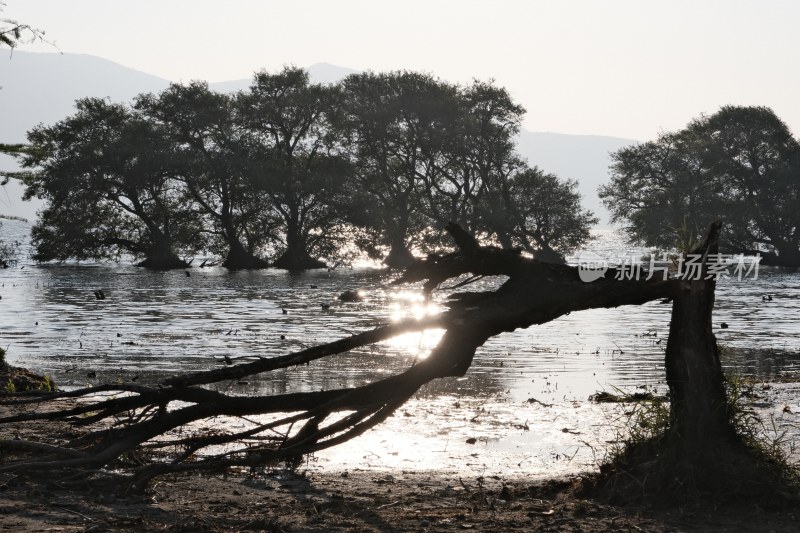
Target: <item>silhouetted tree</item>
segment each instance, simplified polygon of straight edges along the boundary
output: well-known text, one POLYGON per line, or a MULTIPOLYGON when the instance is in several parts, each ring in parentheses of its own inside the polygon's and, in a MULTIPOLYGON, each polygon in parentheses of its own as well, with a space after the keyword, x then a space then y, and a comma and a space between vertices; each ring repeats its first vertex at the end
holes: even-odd
MULTIPOLYGON (((523 110, 502 87, 478 81, 461 88, 424 74, 409 72, 352 74, 338 86, 311 85, 306 71, 289 66, 277 74, 257 73, 249 90, 233 96, 212 92, 205 83, 174 84, 160 94, 139 95, 132 110, 88 100, 81 107, 83 115, 68 125, 79 133, 59 138, 62 167, 93 176, 124 176, 122 191, 108 192, 108 187, 120 185, 105 179, 104 188, 92 182, 75 181, 73 191, 63 186, 44 188, 41 176, 30 180, 30 193, 51 200, 44 217, 33 233, 41 246, 38 258, 99 257, 119 249, 146 256, 145 265, 165 268, 184 265, 170 251, 175 244, 188 251, 204 247, 226 256, 223 265, 232 269, 266 267, 265 253, 279 255, 273 266, 295 270, 325 266, 317 257, 331 257, 348 239, 374 254, 382 246, 390 248, 384 262, 397 268, 412 261, 411 246, 426 252, 442 244, 440 228, 455 221, 471 232, 497 240, 505 249, 520 246, 552 260, 587 237, 592 214, 581 211, 574 185, 529 169, 514 149, 523 110), (159 190, 140 191, 141 181, 159 180, 159 190), (346 235, 346 223, 359 230, 346 235)), ((29 167, 44 163, 46 150, 35 147, 27 153, 29 167)))
POLYGON ((767 256, 777 264, 800 265, 800 145, 780 119, 768 108, 727 106, 712 116, 700 117, 678 132, 661 135, 657 140, 624 148, 612 155, 612 182, 600 188, 600 196, 612 212, 612 222, 624 221, 629 235, 634 240, 665 248, 675 245, 676 237, 686 245, 690 244, 700 232, 705 220, 719 216, 731 230, 721 244, 723 252, 754 253, 775 250, 767 256))
POLYGON ((692 127, 680 132, 664 134, 654 141, 623 148, 612 154, 611 183, 600 188, 600 196, 611 212, 613 222, 626 222, 625 229, 632 239, 652 245, 667 248, 675 244, 677 231, 693 237, 700 232, 703 222, 721 211, 719 201, 722 195, 719 181, 714 179, 705 144, 707 140, 692 127))
POLYGON ((234 269, 265 268, 269 264, 258 256, 258 252, 267 246, 274 221, 265 206, 266 198, 257 194, 251 178, 244 128, 236 119, 233 101, 230 96, 211 91, 205 82, 194 82, 186 86, 174 84, 158 95, 143 95, 137 98, 135 107, 164 128, 173 143, 179 146, 182 165, 181 179, 195 207, 207 220, 205 231, 212 236, 212 248, 226 256, 222 266, 234 269))
POLYGON ((30 171, 19 174, 26 186, 25 198, 36 196, 48 202, 32 230, 35 258, 40 261, 115 257, 124 251, 145 259, 139 265, 160 269, 183 268, 187 264, 176 255, 177 251, 190 252, 198 248, 199 221, 182 205, 183 192, 174 178, 176 171, 174 145, 144 119, 122 104, 111 104, 101 99, 84 99, 76 102, 77 114, 49 127, 37 127, 28 134, 29 145, 20 151, 22 167, 30 171))
POLYGON ((330 113, 335 102, 334 88, 309 83, 309 75, 304 69, 288 67, 273 75, 263 71, 256 74, 249 91, 238 95, 237 107, 242 124, 253 142, 248 157, 253 171, 252 184, 271 201, 265 208, 271 207, 280 222, 273 234, 282 253, 272 266, 293 270, 325 267, 325 263, 312 256, 319 254, 331 254, 336 247, 333 232, 341 217, 337 200, 343 187, 346 167, 343 160, 332 153, 333 139, 328 123, 330 113))
POLYGON ((476 81, 459 91, 459 120, 450 137, 446 152, 446 165, 433 184, 433 194, 431 216, 441 224, 446 223, 446 219, 457 221, 472 232, 487 234, 496 238, 504 248, 512 248, 513 217, 510 209, 512 205, 508 181, 511 175, 524 164, 515 151, 515 138, 525 109, 514 102, 506 90, 490 82, 476 81))
POLYGON ((599 221, 591 212, 581 207, 581 196, 577 189, 578 183, 574 180, 563 180, 553 174, 545 173, 536 167, 530 169, 526 166, 510 177, 508 186, 511 205, 508 210, 513 226, 512 239, 514 243, 532 254, 538 259, 554 262, 563 262, 563 255, 583 244, 591 238, 590 228, 599 221))
POLYGON ((431 224, 423 212, 425 186, 435 181, 434 174, 440 171, 434 159, 438 156, 441 132, 455 123, 454 88, 428 75, 411 72, 395 72, 383 74, 369 72, 348 76, 342 83, 342 103, 337 123, 339 135, 354 168, 353 177, 358 208, 354 222, 371 230, 380 243, 391 247, 384 263, 392 267, 403 267, 413 260, 410 248, 421 240, 431 224))
POLYGON ((800 143, 793 137, 786 124, 777 117, 770 108, 727 106, 700 124, 704 135, 710 140, 712 171, 721 183, 723 216, 731 230, 731 237, 727 239, 727 246, 736 251, 752 251, 755 243, 776 251, 777 257, 770 258, 776 263, 795 266, 800 265, 800 143))
POLYGON ((439 156, 432 159, 438 167, 438 172, 430 174, 435 178, 425 182, 427 213, 436 224, 443 226, 449 221, 454 221, 473 232, 493 237, 506 249, 519 246, 543 259, 551 261, 563 261, 562 255, 589 239, 589 228, 598 221, 590 212, 582 210, 575 182, 562 181, 557 176, 529 168, 516 151, 516 138, 525 109, 514 102, 506 90, 491 83, 476 81, 469 86, 458 89, 458 119, 445 137, 443 145, 435 146, 439 156))

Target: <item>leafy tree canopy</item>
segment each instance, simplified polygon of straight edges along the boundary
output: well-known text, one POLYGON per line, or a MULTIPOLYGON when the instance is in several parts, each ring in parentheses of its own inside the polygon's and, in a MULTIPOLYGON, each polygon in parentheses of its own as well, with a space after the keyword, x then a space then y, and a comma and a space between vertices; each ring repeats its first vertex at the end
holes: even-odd
POLYGON ((75 114, 51 126, 40 126, 29 132, 29 145, 4 147, 23 163, 23 171, 12 175, 27 184, 27 196, 45 199, 48 203, 33 231, 38 260, 104 258, 128 254, 143 258, 143 266, 177 269, 186 265, 179 257, 207 250, 224 257, 223 265, 230 268, 261 268, 270 265, 292 270, 321 267, 354 244, 372 253, 388 247, 387 265, 401 266, 413 260, 412 249, 422 252, 436 251, 447 223, 455 222, 508 248, 519 247, 553 260, 586 240, 595 217, 581 209, 575 183, 529 168, 516 152, 514 139, 524 112, 505 89, 487 81, 460 87, 419 72, 358 73, 333 86, 312 84, 305 70, 288 66, 278 73, 257 72, 249 89, 234 95, 213 92, 204 81, 172 85, 158 94, 140 94, 130 106, 93 98, 77 101, 75 114))
POLYGON ((674 247, 677 241, 685 246, 694 240, 707 220, 720 217, 729 229, 721 246, 726 252, 767 254, 767 258, 779 264, 800 265, 800 145, 783 122, 769 108, 727 106, 711 116, 701 116, 678 132, 666 133, 653 141, 624 148, 612 155, 612 182, 600 188, 600 195, 611 211, 613 222, 623 222, 632 240, 663 248, 674 247))
POLYGON ((27 198, 35 196, 49 201, 33 229, 36 258, 42 260, 75 258, 79 259, 112 257, 124 252, 143 257, 146 265, 158 268, 173 268, 187 265, 176 256, 176 251, 192 252, 197 249, 199 228, 197 219, 183 207, 183 193, 174 178, 177 174, 175 146, 159 130, 125 105, 109 103, 101 99, 92 98, 77 101, 76 114, 50 127, 37 127, 28 134, 30 144, 21 158, 23 168, 34 169, 23 174, 27 198))

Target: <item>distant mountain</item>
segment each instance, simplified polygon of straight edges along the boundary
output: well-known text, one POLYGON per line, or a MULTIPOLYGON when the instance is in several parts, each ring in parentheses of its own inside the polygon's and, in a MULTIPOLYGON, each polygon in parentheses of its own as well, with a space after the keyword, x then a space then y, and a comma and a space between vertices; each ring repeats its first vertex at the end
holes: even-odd
POLYGON ((347 76, 351 74, 359 73, 360 71, 353 69, 334 65, 326 63, 318 63, 311 66, 307 69, 312 80, 317 83, 324 83, 328 84, 333 83, 337 83, 347 76))
MULTIPOLYGON (((75 100, 86 97, 106 97, 115 102, 129 101, 141 93, 161 91, 169 85, 170 81, 94 56, 82 54, 33 53, 15 50, 11 57, 0 57, 0 137, 0 143, 20 143, 26 141, 26 132, 38 124, 52 124, 73 113, 75 100)), ((33 220, 42 204, 38 201, 22 202, 21 197, 23 188, 13 181, 0 191, 0 214, 19 216, 33 220)), ((356 70, 320 62, 308 68, 312 80, 318 83, 329 83, 338 81, 356 70)), ((215 90, 229 92, 249 88, 250 79, 209 84, 215 90)), ((0 154, 0 168, 8 169, 16 168, 12 158, 0 154)))
POLYGON ((518 138, 518 147, 520 154, 527 158, 529 163, 537 166, 544 171, 556 174, 561 177, 578 180, 580 191, 583 197, 583 205, 594 212, 600 219, 600 226, 609 225, 609 215, 597 194, 598 187, 609 180, 608 169, 610 162, 610 153, 638 141, 614 137, 590 135, 575 135, 546 132, 533 132, 522 130, 518 138))
MULTIPOLYGON (((169 81, 95 56, 78 54, 33 53, 16 50, 11 58, 0 57, 0 143, 24 142, 26 132, 39 123, 51 124, 71 114, 76 99, 90 96, 107 97, 112 101, 129 101, 139 93, 161 91, 169 85, 169 81)), ((601 224, 607 224, 607 214, 596 194, 597 187, 607 180, 608 153, 635 141, 611 137, 523 131, 519 135, 519 151, 530 163, 564 178, 578 179, 585 206, 601 216, 601 224)), ((0 214, 20 216, 33 220, 41 202, 21 202, 21 186, 11 182, 4 190, 0 190, 0 214)), ((308 67, 311 79, 318 83, 334 83, 358 70, 323 63, 319 63, 308 67)), ((209 84, 212 89, 224 92, 248 89, 250 78, 209 84)), ((0 155, 0 168, 13 169, 13 159, 0 155)))
MULTIPOLYGON (((14 51, 12 58, 0 57, 3 64, 0 70, 0 142, 10 143, 25 142, 25 132, 40 123, 51 124, 69 115, 73 110, 75 100, 85 97, 107 97, 114 101, 129 101, 139 93, 158 92, 168 87, 170 81, 94 56, 82 54, 37 53, 14 51)), ((359 71, 324 63, 318 63, 308 68, 312 81, 319 83, 329 83, 338 81, 348 75, 359 71)), ((212 89, 227 92, 249 88, 250 78, 209 84, 212 89)))
POLYGON ((15 51, 10 58, 3 54, 0 72, 0 107, 2 114, 0 125, 0 142, 12 143, 25 141, 25 134, 27 130, 40 123, 50 124, 63 118, 72 112, 75 99, 86 97, 108 97, 113 101, 128 101, 139 93, 161 91, 169 85, 169 80, 150 75, 95 56, 80 54, 34 53, 15 51))

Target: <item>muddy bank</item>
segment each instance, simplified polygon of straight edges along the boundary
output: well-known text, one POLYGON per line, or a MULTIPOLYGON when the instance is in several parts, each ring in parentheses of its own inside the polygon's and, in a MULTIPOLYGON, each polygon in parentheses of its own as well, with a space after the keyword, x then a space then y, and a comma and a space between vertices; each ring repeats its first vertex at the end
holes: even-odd
POLYGON ((188 532, 261 531, 353 532, 358 531, 507 531, 515 529, 556 532, 593 531, 745 531, 794 531, 800 527, 796 514, 789 512, 767 512, 757 508, 715 509, 700 507, 669 510, 638 506, 620 507, 575 494, 576 479, 532 484, 521 478, 462 478, 445 473, 419 473, 408 471, 380 474, 374 472, 354 471, 300 475, 278 472, 255 476, 245 473, 211 477, 181 477, 157 482, 145 497, 131 497, 94 489, 66 490, 58 488, 58 480, 6 479, 0 487, 0 527, 5 530, 82 532, 117 531, 184 531, 188 532))
MULTIPOLYGON (((165 476, 155 481, 144 495, 125 494, 124 484, 112 476, 103 484, 72 483, 70 479, 31 477, 24 472, 0 474, 0 530, 83 532, 124 531, 228 532, 233 531, 309 532, 414 531, 507 531, 515 529, 556 532, 591 531, 745 531, 794 531, 800 529, 800 517, 795 512, 762 510, 754 505, 723 508, 700 505, 669 509, 638 505, 611 505, 579 490, 590 474, 574 475, 556 480, 543 480, 526 474, 496 475, 446 469, 422 471, 413 469, 318 468, 311 461, 294 472, 273 469, 233 470, 214 476, 165 476)), ((66 424, 35 421, 8 427, 8 435, 16 439, 43 442, 79 436, 79 430, 66 424)), ((0 417, 14 413, 13 409, 0 405, 0 417)), ((0 460, 13 454, 14 450, 0 450, 0 460)), ((361 465, 356 458, 350 464, 361 465)))

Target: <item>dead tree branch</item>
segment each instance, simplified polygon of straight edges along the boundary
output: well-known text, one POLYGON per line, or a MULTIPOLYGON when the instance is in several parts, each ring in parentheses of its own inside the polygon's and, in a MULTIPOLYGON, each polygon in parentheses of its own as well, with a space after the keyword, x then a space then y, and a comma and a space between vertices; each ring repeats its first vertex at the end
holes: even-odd
POLYGON ((178 471, 220 469, 235 465, 257 465, 294 458, 348 441, 389 417, 423 385, 437 378, 463 375, 471 365, 476 350, 491 336, 545 322, 577 310, 635 304, 679 294, 683 280, 611 280, 614 271, 591 283, 581 281, 576 267, 538 262, 516 252, 480 246, 474 238, 452 223, 447 229, 459 247, 458 252, 417 262, 406 270, 398 283, 422 282, 427 295, 445 281, 467 274, 474 276, 504 276, 508 278, 496 291, 451 293, 447 311, 424 320, 409 320, 384 326, 290 354, 212 370, 170 377, 156 387, 110 384, 54 394, 46 398, 15 398, 1 402, 19 408, 19 412, 0 419, 0 425, 29 420, 66 420, 77 426, 90 426, 87 433, 75 439, 35 446, 0 439, 0 448, 23 450, 26 456, 0 464, 0 472, 62 471, 92 473, 116 464, 125 453, 154 457, 150 462, 127 468, 137 489, 154 476, 178 471), (402 372, 360 387, 262 396, 237 396, 209 390, 201 386, 304 364, 375 343, 403 333, 435 328, 446 331, 430 355, 402 372), (204 422, 216 417, 257 417, 261 417, 251 428, 228 434, 204 422), (44 410, 22 410, 43 403, 44 410), (74 402, 65 408, 58 402, 69 400, 74 402), (223 454, 217 450, 220 445, 229 446, 223 454))

